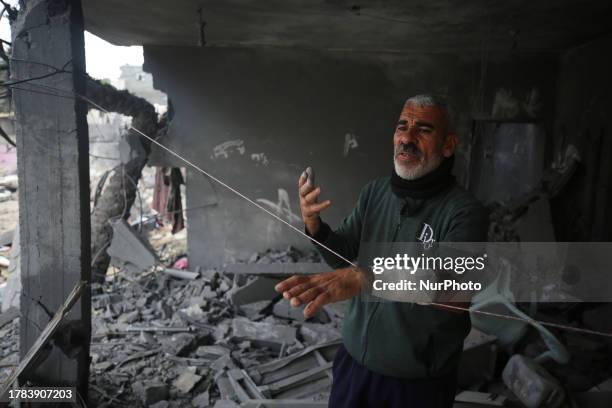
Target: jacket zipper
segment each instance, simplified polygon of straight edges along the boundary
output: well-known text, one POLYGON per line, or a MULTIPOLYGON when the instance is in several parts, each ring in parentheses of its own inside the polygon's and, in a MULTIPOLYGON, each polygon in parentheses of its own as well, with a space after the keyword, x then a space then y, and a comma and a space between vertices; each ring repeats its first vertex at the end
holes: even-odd
MULTIPOLYGON (((371 324, 373 319, 379 308, 380 302, 376 302, 373 307, 373 309, 366 323, 366 327, 363 338, 364 350, 362 354, 361 363, 363 365, 365 365, 365 358, 367 353, 368 347, 368 336, 371 324)), ((393 235, 392 242, 395 242, 398 234, 401 227, 402 220, 401 213, 398 222, 393 235)))

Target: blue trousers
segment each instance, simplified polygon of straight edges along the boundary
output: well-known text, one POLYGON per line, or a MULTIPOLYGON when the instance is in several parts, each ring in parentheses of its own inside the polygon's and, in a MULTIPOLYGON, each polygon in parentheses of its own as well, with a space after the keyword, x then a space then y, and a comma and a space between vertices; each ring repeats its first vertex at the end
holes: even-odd
POLYGON ((456 372, 441 378, 411 380, 391 377, 375 373, 360 365, 346 350, 342 344, 334 359, 332 371, 334 375, 328 408, 452 408, 456 390, 457 377, 456 372))

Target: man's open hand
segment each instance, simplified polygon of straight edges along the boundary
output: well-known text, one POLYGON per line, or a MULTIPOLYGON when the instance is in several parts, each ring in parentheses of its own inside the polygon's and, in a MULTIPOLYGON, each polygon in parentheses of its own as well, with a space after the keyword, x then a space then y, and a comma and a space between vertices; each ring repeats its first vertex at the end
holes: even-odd
POLYGON ((304 310, 304 315, 307 319, 313 316, 325 305, 331 303, 349 299, 358 294, 362 287, 363 282, 362 273, 356 268, 350 267, 328 272, 305 276, 294 276, 283 281, 276 285, 275 290, 283 295, 286 300, 290 301, 291 306, 297 307, 303 304, 308 304, 304 310))
POLYGON ((298 181, 300 204, 300 208, 303 220, 308 231, 311 235, 315 235, 320 227, 320 222, 319 213, 331 205, 331 201, 329 199, 318 204, 318 198, 321 192, 321 188, 314 185, 307 181, 307 176, 303 173, 298 181))

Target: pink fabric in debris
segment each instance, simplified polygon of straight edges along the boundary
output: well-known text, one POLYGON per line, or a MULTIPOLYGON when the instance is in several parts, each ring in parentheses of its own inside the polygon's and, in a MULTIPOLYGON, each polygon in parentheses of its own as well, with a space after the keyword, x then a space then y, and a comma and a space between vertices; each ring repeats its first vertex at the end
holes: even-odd
POLYGON ((183 257, 175 261, 175 262, 172 267, 175 269, 183 270, 187 270, 189 266, 187 257, 183 257))

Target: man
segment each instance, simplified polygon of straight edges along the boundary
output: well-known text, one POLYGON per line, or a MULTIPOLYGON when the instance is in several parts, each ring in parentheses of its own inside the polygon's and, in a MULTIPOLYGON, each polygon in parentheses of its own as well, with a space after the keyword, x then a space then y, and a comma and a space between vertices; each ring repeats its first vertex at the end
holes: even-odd
MULTIPOLYGON (((294 306, 305 304, 304 315, 311 318, 324 304, 351 299, 342 327, 343 343, 334 360, 332 389, 329 402, 330 407, 452 408, 455 392, 457 367, 464 339, 470 328, 469 315, 420 304, 397 302, 366 302, 360 297, 365 282, 362 274, 335 255, 316 245, 325 260, 336 271, 308 276, 295 276, 278 284, 276 289, 294 306)), ((307 183, 303 174, 299 181, 300 206, 307 234, 349 260, 357 259, 361 242, 415 242, 427 235, 428 242, 482 242, 486 240, 487 215, 482 206, 464 190, 458 187, 451 171, 458 140, 449 109, 442 99, 429 95, 418 95, 407 100, 401 113, 393 139, 394 152, 393 156, 394 170, 390 176, 371 181, 362 191, 353 211, 334 232, 322 219, 319 214, 331 205, 330 201, 317 202, 322 189, 307 183)))

